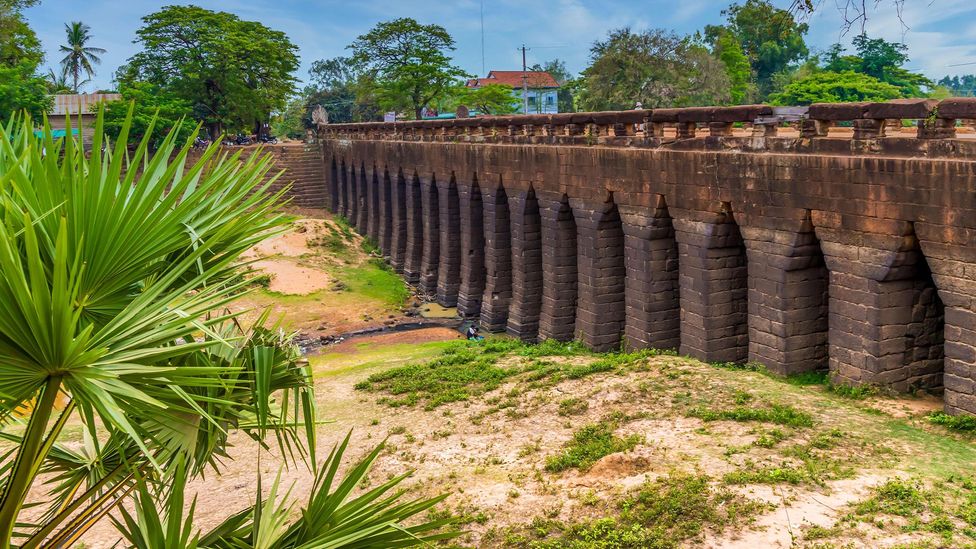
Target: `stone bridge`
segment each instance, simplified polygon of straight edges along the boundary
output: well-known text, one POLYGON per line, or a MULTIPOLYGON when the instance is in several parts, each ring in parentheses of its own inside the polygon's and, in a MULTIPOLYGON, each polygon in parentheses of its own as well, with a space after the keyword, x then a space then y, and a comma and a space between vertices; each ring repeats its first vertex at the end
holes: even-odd
POLYGON ((625 347, 671 349, 708 362, 757 362, 782 375, 828 368, 835 383, 880 385, 902 391, 920 389, 943 394, 948 413, 976 412, 976 141, 961 122, 976 119, 975 100, 907 101, 812 106, 789 125, 768 106, 676 109, 321 126, 320 135, 328 182, 327 205, 375 241, 408 282, 492 331, 505 331, 524 340, 580 340, 597 350, 625 347))

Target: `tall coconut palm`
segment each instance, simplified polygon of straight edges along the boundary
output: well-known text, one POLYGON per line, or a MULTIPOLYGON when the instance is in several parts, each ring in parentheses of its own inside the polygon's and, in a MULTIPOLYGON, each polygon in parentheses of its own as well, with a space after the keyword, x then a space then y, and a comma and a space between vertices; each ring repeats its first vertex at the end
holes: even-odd
POLYGON ((82 72, 89 78, 95 74, 94 66, 101 63, 100 55, 106 53, 105 49, 86 46, 91 37, 90 27, 82 22, 65 23, 65 28, 68 44, 60 46, 60 51, 66 54, 61 63, 62 68, 73 77, 74 84, 73 88, 74 92, 78 93, 79 86, 82 82, 82 72))

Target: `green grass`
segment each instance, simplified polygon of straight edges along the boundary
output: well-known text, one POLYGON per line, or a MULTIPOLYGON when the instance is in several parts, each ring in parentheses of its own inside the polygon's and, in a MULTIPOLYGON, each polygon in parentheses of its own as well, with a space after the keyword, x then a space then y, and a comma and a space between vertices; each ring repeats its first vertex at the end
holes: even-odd
POLYGON ((340 269, 339 276, 348 289, 355 294, 369 299, 383 302, 395 308, 402 307, 410 295, 408 287, 392 268, 380 258, 371 258, 363 266, 340 269))
POLYGON ((942 412, 938 412, 930 415, 928 419, 931 423, 939 425, 955 431, 972 432, 976 432, 976 417, 972 416, 959 415, 955 416, 949 415, 942 412))
POLYGON ((560 400, 557 413, 561 416, 567 416, 578 415, 584 413, 588 410, 588 403, 584 400, 576 397, 560 400))
POLYGON ((569 548, 574 549, 634 548, 666 549, 677 548, 699 540, 706 530, 719 531, 727 527, 743 524, 766 509, 767 505, 746 498, 722 487, 716 488, 706 475, 672 474, 655 479, 626 494, 617 501, 618 516, 591 519, 573 524, 565 524, 557 521, 537 519, 527 531, 512 531, 503 541, 506 546, 545 549, 569 548))
MULTIPOLYGON (((554 384, 566 379, 578 379, 597 373, 624 369, 655 355, 657 351, 644 351, 633 353, 608 353, 595 360, 582 363, 553 363, 542 358, 554 356, 576 356, 579 344, 547 342, 537 345, 526 344, 509 338, 490 338, 480 342, 459 342, 444 349, 442 355, 424 364, 410 364, 374 374, 356 385, 356 389, 371 392, 386 393, 379 402, 393 407, 422 405, 429 410, 444 404, 465 400, 494 390, 507 380, 519 376, 531 388, 554 384), (497 363, 506 356, 516 358, 510 365, 501 366, 497 363)), ((593 354, 586 352, 582 358, 587 358, 593 354)))
POLYGON ((559 472, 572 468, 576 468, 585 471, 601 458, 614 453, 629 451, 642 442, 643 438, 638 435, 631 435, 625 438, 621 438, 614 435, 614 425, 606 421, 594 424, 586 425, 577 431, 561 453, 547 457, 545 467, 548 472, 559 472))
POLYGON ((718 409, 698 407, 690 409, 688 413, 689 417, 696 417, 706 422, 718 421, 757 422, 770 423, 794 427, 812 427, 813 419, 811 415, 788 405, 771 404, 765 407, 751 407, 741 405, 725 409, 718 409))

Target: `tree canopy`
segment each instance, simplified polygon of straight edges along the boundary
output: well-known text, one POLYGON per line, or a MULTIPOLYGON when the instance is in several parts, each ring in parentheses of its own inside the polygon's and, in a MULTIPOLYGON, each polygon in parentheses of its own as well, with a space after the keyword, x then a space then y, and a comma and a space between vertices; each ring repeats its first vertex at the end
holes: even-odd
POLYGON ((776 8, 767 0, 747 0, 742 4, 734 4, 722 12, 727 18, 727 24, 717 26, 709 25, 705 27, 705 38, 715 47, 725 33, 730 33, 739 43, 751 66, 761 98, 770 93, 773 75, 788 69, 791 64, 806 57, 809 52, 803 37, 808 31, 808 24, 797 22, 790 10, 776 8))
POLYGON ((106 49, 89 46, 88 43, 91 38, 90 27, 82 22, 73 22, 65 25, 67 44, 60 46, 60 52, 67 54, 61 61, 61 65, 66 74, 70 74, 73 80, 73 93, 79 93, 79 85, 94 75, 95 71, 94 66, 101 63, 100 55, 106 53, 106 49), (86 80, 82 80, 82 74, 85 75, 86 80))
POLYGON ((7 122, 12 113, 24 110, 35 117, 39 117, 50 109, 53 100, 47 95, 47 85, 45 79, 36 74, 38 67, 43 60, 43 51, 36 35, 23 18, 21 10, 35 4, 37 0, 0 0, 0 124, 7 122))
POLYGON ((633 108, 638 100, 647 108, 717 104, 728 103, 730 83, 722 62, 690 38, 660 29, 636 32, 628 28, 612 30, 605 40, 595 42, 591 49, 591 65, 584 70, 578 82, 578 105, 583 110, 616 110, 633 108))
POLYGON ((820 102, 884 101, 902 97, 901 91, 897 87, 866 74, 850 71, 841 72, 821 71, 788 84, 783 91, 770 96, 770 100, 773 104, 786 105, 807 105, 820 102))
POLYGON ((836 44, 827 52, 824 68, 829 71, 838 72, 853 71, 868 75, 899 88, 901 95, 905 97, 919 97, 925 95, 923 88, 931 88, 935 84, 923 75, 904 70, 903 65, 909 61, 907 45, 885 41, 881 38, 873 39, 863 33, 851 40, 857 55, 845 55, 845 49, 840 44, 836 44))
POLYGON ((371 81, 370 88, 378 103, 382 108, 390 110, 410 110, 419 120, 423 109, 439 98, 448 93, 458 80, 468 76, 463 70, 453 64, 449 53, 455 49, 454 40, 444 28, 438 25, 423 25, 411 18, 401 18, 380 23, 367 33, 358 37, 349 47, 353 54, 353 62, 365 68, 371 81))
POLYGON ((137 43, 144 47, 119 71, 118 80, 123 83, 141 80, 157 85, 191 104, 194 117, 205 122, 215 138, 223 131, 260 130, 263 124, 269 121, 272 111, 283 108, 293 91, 296 80, 293 75, 298 66, 297 48, 284 33, 269 28, 259 22, 245 21, 230 13, 210 11, 196 6, 169 6, 142 18, 143 25, 137 32, 137 43))

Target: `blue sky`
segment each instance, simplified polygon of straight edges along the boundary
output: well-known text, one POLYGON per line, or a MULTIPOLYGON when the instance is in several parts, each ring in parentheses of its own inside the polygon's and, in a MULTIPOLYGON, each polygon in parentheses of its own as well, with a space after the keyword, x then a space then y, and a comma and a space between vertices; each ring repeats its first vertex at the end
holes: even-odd
MULTIPOLYGON (((573 73, 586 67, 591 43, 603 37, 609 29, 627 26, 638 29, 659 27, 687 34, 723 20, 720 12, 730 0, 484 0, 485 69, 518 70, 522 61, 517 48, 523 43, 533 48, 528 55, 530 64, 555 57, 565 60, 573 73)), ((444 26, 457 40, 455 58, 459 65, 472 74, 482 73, 481 0, 436 1, 358 0, 352 1, 314 0, 245 0, 231 1, 199 0, 193 3, 211 9, 228 11, 287 33, 300 49, 302 66, 298 76, 305 79, 312 60, 343 55, 347 44, 381 20, 407 16, 444 26)), ((960 63, 976 63, 976 0, 906 0, 904 19, 911 28, 906 30, 898 20, 890 0, 881 0, 881 6, 869 16, 868 34, 908 44, 911 61, 908 67, 936 78, 947 74, 976 73, 976 65, 951 67, 960 63)), ((55 66, 60 58, 56 48, 63 42, 65 21, 81 20, 92 26, 93 44, 108 50, 88 91, 111 86, 112 72, 138 49, 132 42, 142 16, 174 2, 156 2, 145 0, 45 0, 27 11, 28 19, 45 46, 48 66, 55 66)), ((821 10, 808 21, 811 28, 806 42, 814 49, 824 49, 836 41, 848 42, 851 36, 841 36, 841 17, 833 0, 823 0, 821 10)), ((787 6, 790 0, 773 0, 776 5, 787 6)))

